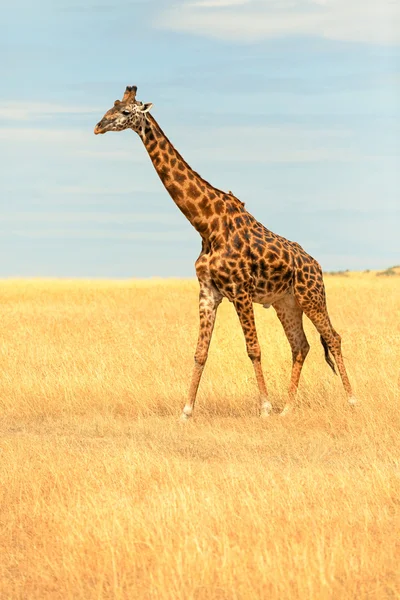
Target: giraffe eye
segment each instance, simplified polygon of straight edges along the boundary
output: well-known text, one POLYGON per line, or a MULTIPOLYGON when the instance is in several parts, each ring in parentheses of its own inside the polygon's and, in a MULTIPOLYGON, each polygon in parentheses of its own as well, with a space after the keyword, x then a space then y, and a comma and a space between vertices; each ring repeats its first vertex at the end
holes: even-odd
POLYGON ((130 112, 129 110, 124 110, 123 109, 122 114, 127 116, 128 114, 129 116, 130 112))

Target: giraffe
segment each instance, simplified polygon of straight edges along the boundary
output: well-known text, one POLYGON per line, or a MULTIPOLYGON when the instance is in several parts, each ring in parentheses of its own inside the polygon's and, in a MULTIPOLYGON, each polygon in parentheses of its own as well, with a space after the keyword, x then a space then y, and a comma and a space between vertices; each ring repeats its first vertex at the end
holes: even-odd
POLYGON ((304 332, 302 318, 304 313, 318 330, 327 363, 335 373, 334 357, 350 406, 356 403, 346 371, 341 350, 341 337, 333 328, 327 310, 324 285, 321 267, 298 243, 290 241, 270 231, 259 222, 244 208, 244 204, 231 192, 226 193, 212 186, 190 167, 167 138, 150 112, 153 103, 142 103, 136 99, 137 86, 127 86, 122 100, 116 100, 113 107, 107 111, 94 130, 95 134, 131 129, 139 135, 162 182, 177 206, 201 236, 203 246, 194 267, 199 283, 199 332, 189 393, 181 418, 185 420, 192 416, 199 384, 207 358, 218 306, 226 297, 235 307, 245 338, 247 353, 252 362, 258 387, 261 417, 268 417, 272 410, 261 365, 261 353, 256 330, 253 303, 258 303, 267 308, 273 305, 291 347, 292 357, 292 369, 287 403, 281 414, 287 413, 293 406, 303 364, 309 351, 309 345, 304 332))

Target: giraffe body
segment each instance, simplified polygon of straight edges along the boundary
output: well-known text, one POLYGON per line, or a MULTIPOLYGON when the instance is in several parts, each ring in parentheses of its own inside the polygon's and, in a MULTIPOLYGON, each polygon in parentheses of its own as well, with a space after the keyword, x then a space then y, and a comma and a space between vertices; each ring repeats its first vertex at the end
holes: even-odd
POLYGON ((321 267, 315 259, 305 252, 301 246, 270 231, 246 210, 243 203, 230 191, 226 193, 214 187, 192 170, 168 139, 149 112, 152 104, 142 104, 136 100, 136 87, 127 87, 122 101, 117 101, 96 126, 95 134, 131 128, 139 134, 161 180, 178 207, 202 237, 202 250, 195 264, 196 273, 200 286, 199 306, 200 328, 188 401, 181 416, 186 419, 192 415, 198 387, 207 357, 218 306, 224 297, 234 304, 245 336, 247 351, 253 364, 259 391, 262 416, 268 416, 271 409, 261 365, 261 354, 254 320, 253 303, 258 303, 267 308, 272 305, 284 329, 292 350, 292 373, 289 391, 289 402, 284 412, 290 408, 295 396, 303 364, 309 349, 302 322, 303 312, 309 317, 319 332, 328 364, 334 369, 331 353, 336 361, 350 404, 355 402, 342 358, 340 337, 333 328, 328 315, 321 267))

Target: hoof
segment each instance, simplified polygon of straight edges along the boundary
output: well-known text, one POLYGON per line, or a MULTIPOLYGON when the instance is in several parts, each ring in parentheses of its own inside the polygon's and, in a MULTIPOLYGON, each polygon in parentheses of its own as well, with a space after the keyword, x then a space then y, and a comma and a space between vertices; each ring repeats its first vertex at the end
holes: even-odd
POLYGON ((191 418, 193 410, 192 407, 189 406, 185 406, 182 413, 180 418, 181 422, 185 422, 189 420, 191 418))
POLYGON ((272 410, 272 406, 270 402, 264 402, 261 408, 261 411, 260 416, 262 419, 267 418, 270 416, 272 410))
POLYGON ((289 414, 292 410, 292 406, 287 404, 288 405, 285 405, 279 416, 282 417, 283 417, 289 414))

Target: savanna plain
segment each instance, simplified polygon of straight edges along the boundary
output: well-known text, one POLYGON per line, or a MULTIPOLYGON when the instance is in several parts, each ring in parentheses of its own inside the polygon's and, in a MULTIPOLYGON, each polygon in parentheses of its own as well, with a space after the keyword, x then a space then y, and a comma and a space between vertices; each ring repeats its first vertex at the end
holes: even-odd
POLYGON ((291 352, 273 308, 254 307, 273 413, 268 419, 259 420, 256 384, 237 317, 227 300, 220 308, 193 420, 183 425, 179 421, 189 384, 198 329, 197 282, 173 280, 123 281, 119 282, 12 280, 0 282, 1 313, 0 410, 0 599, 158 599, 162 600, 251 599, 380 599, 400 597, 400 399, 397 385, 400 368, 400 276, 369 272, 325 276, 329 313, 342 338, 343 354, 359 405, 348 407, 340 381, 326 365, 318 334, 306 318, 305 327, 311 348, 304 367, 295 411, 280 418, 290 377, 291 352))

